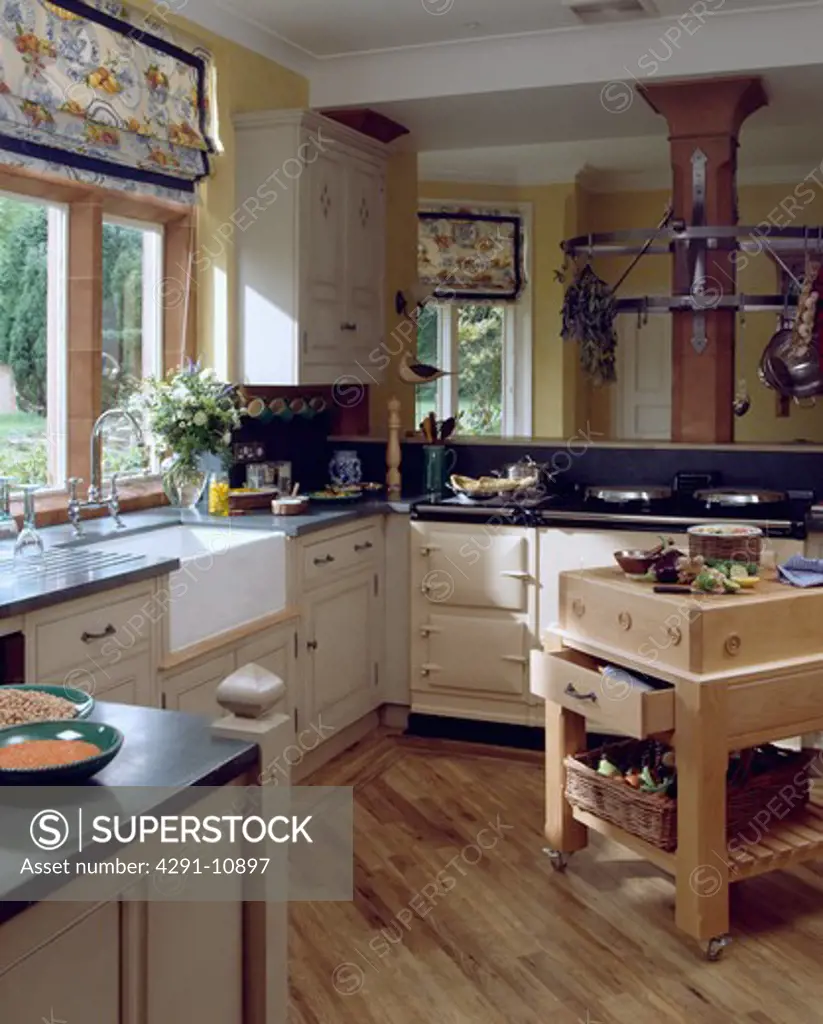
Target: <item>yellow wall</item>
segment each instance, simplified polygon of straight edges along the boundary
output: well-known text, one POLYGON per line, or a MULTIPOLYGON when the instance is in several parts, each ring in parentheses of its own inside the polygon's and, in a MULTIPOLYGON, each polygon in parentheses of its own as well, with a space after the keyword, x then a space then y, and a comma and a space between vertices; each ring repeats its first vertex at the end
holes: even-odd
MULTIPOLYGON (((397 378, 396 368, 403 351, 414 352, 416 341, 408 319, 396 314, 395 295, 400 290, 408 297, 412 295, 417 283, 417 153, 396 152, 390 156, 387 168, 386 191, 386 262, 385 269, 386 333, 384 339, 385 352, 380 352, 379 365, 389 362, 383 371, 383 384, 370 386, 370 431, 376 436, 385 436, 387 423, 387 403, 390 398, 397 397, 401 402, 401 415, 405 430, 415 429, 415 393, 413 387, 401 383, 397 378)), ((367 372, 363 379, 369 383, 367 372)))
POLYGON ((585 426, 586 412, 584 394, 579 385, 576 351, 571 345, 564 345, 559 334, 563 287, 554 277, 562 262, 560 240, 581 230, 579 226, 581 199, 578 187, 573 183, 524 188, 463 183, 421 182, 419 188, 420 199, 489 201, 503 203, 528 202, 532 204, 531 270, 532 278, 530 283, 533 305, 533 435, 545 437, 570 437, 581 423, 585 426))

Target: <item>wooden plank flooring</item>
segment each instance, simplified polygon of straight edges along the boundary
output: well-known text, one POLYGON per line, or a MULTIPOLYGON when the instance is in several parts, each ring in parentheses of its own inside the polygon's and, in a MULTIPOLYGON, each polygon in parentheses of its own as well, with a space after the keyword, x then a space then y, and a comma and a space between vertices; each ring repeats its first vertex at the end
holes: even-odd
POLYGON ((823 862, 736 883, 732 890, 732 928, 735 941, 719 963, 706 963, 699 949, 675 929, 673 919, 674 884, 662 871, 596 834, 588 849, 573 856, 567 874, 555 875, 542 851, 543 773, 540 755, 411 738, 376 733, 313 775, 312 784, 355 785, 355 899, 352 903, 296 904, 290 909, 291 1024, 670 1024, 823 1024, 823 862))

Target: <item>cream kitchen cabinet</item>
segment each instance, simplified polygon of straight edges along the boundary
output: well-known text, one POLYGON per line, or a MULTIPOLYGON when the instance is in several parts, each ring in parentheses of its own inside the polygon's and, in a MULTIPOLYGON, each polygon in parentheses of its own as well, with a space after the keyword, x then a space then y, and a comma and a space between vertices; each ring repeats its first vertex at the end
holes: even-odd
POLYGON ((412 712, 526 724, 539 724, 529 687, 528 670, 529 656, 537 641, 537 556, 536 531, 524 528, 411 522, 411 676, 412 712))
POLYGON ((384 325, 385 204, 385 146, 326 118, 305 110, 242 114, 235 118, 237 156, 236 227, 233 240, 237 256, 242 381, 257 384, 330 384, 342 376, 358 375, 357 365, 381 344, 384 325))
POLYGON ((382 639, 382 626, 378 603, 378 577, 371 571, 344 579, 325 587, 313 594, 306 603, 307 679, 310 721, 335 730, 345 727, 380 705, 380 650, 382 639))
POLYGON ((296 616, 287 621, 265 628, 245 639, 220 647, 193 659, 188 659, 173 667, 163 670, 160 677, 161 701, 163 707, 218 718, 225 713, 216 701, 216 691, 219 684, 236 669, 250 663, 255 663, 279 676, 286 685, 289 712, 293 714, 298 701, 296 664, 298 641, 298 625, 296 616))
POLYGON ((383 702, 383 669, 385 658, 385 520, 382 515, 307 535, 298 543, 295 561, 295 586, 303 611, 300 676, 306 682, 302 703, 298 705, 299 717, 307 725, 320 723, 335 730, 344 729, 378 707, 383 702))
POLYGON ((4 925, 2 949, 0 953, 0 1003, 3 1021, 37 1024, 41 1021, 82 1022, 86 1024, 112 1024, 120 1020, 120 971, 121 963, 119 906, 115 903, 104 904, 91 912, 82 904, 43 902, 4 925))
POLYGON ((30 683, 63 685, 83 690, 100 700, 149 706, 157 703, 156 674, 160 641, 158 627, 154 619, 156 580, 149 580, 91 596, 69 601, 27 614, 24 619, 26 654, 25 678, 30 683))

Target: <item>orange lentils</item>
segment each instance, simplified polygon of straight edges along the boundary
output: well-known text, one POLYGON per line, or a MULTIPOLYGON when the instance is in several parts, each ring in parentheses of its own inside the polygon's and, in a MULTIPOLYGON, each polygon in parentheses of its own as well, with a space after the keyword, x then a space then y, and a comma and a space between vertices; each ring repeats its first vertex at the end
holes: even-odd
POLYGON ((0 770, 26 770, 66 765, 85 760, 101 753, 100 748, 89 742, 78 740, 30 740, 0 748, 0 770))

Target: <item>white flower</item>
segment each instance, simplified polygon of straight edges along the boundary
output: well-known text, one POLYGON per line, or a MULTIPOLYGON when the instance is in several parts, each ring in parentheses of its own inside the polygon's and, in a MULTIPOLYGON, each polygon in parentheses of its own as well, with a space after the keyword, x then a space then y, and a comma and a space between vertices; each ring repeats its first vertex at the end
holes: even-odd
POLYGON ((232 436, 230 432, 226 432, 223 436, 223 443, 228 446, 231 442, 232 436))
POLYGON ((201 427, 206 425, 208 417, 203 411, 199 411, 194 414, 193 421, 195 425, 201 427))

